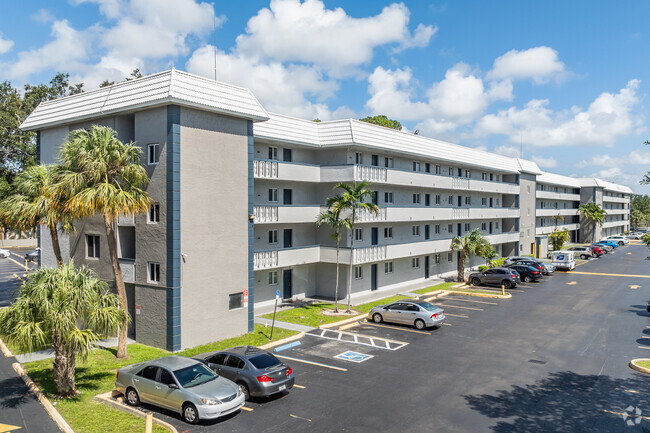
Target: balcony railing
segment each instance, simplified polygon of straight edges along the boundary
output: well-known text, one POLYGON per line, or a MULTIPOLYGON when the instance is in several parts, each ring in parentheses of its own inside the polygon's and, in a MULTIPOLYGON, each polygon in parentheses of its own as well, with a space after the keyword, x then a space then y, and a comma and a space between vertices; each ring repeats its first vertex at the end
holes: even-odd
POLYGON ((371 166, 355 165, 355 180, 361 181, 376 182, 387 182, 387 169, 381 167, 371 166))
POLYGON ((253 164, 254 177, 265 178, 278 178, 279 173, 278 168, 278 162, 276 161, 258 160, 254 160, 253 164))
POLYGON ((278 206, 254 206, 255 223, 265 223, 278 222, 278 206))
POLYGON ((353 251, 353 263, 358 264, 377 261, 385 260, 387 256, 387 245, 381 246, 374 246, 355 249, 353 251))

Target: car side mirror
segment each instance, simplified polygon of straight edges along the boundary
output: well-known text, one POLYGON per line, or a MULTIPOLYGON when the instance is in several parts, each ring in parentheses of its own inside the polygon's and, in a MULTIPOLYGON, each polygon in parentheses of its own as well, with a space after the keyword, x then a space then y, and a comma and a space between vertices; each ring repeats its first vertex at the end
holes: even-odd
POLYGON ((175 383, 170 383, 169 385, 168 383, 168 388, 173 389, 179 389, 179 386, 175 383))
POLYGON ((384 306, 383 308, 384 310, 388 310, 390 308, 388 306, 384 306))

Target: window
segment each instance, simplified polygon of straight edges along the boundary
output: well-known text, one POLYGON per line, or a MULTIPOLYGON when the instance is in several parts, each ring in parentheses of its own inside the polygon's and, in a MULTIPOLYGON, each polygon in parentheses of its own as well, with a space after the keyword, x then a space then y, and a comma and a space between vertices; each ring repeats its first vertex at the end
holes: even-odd
POLYGON ((152 224, 159 223, 160 221, 160 206, 158 203, 154 203, 149 207, 147 222, 152 224))
POLYGON ((470 196, 466 196, 465 199, 465 205, 471 205, 471 198, 470 196))
POLYGON ((393 236, 393 231, 392 227, 385 227, 384 230, 384 238, 392 238, 393 236))
POLYGON ((448 232, 451 233, 453 232, 453 226, 452 224, 448 224, 448 232))
POLYGON ((385 192, 384 199, 385 203, 392 204, 393 202, 393 192, 385 192))
POLYGON ((362 154, 363 153, 357 152, 355 154, 355 163, 358 164, 362 164, 363 161, 362 154))
POLYGON ((499 222, 495 222, 495 228, 498 229, 499 229, 500 224, 499 222))
POLYGON ((463 170, 460 168, 459 167, 457 173, 458 177, 462 177, 463 175, 463 170))
POLYGON ((470 223, 465 223, 464 226, 464 230, 467 231, 465 232, 470 231, 470 223))
POLYGON ((158 263, 149 262, 148 265, 148 276, 147 281, 150 283, 160 283, 160 264, 158 263))
POLYGON ((487 223, 483 222, 482 224, 481 222, 481 230, 483 231, 487 230, 487 223))
POLYGON ((448 262, 452 262, 453 260, 453 255, 450 251, 447 256, 447 258, 448 262))
POLYGON ((242 308, 243 306, 243 292, 239 292, 241 293, 230 294, 229 297, 229 310, 233 310, 235 309, 242 308))
POLYGON ((100 243, 99 236, 95 235, 86 235, 86 243, 87 247, 86 258, 100 258, 100 243))
POLYGON ((386 157, 385 160, 385 167, 388 168, 393 168, 394 166, 393 158, 386 157))
POLYGON ((440 205, 441 203, 441 197, 440 195, 436 195, 435 198, 435 203, 436 205, 440 205))
POLYGON ((421 168, 421 163, 416 161, 415 160, 412 164, 413 171, 415 172, 419 172, 421 168))
POLYGON ((451 206, 453 203, 453 196, 449 195, 451 196, 448 196, 448 202, 451 206))
POLYGON ((245 363, 242 359, 238 357, 230 354, 225 364, 225 366, 236 369, 242 369, 245 367, 245 363))
POLYGON ((440 165, 436 165, 435 168, 435 174, 441 174, 441 167, 440 165))
POLYGON ((147 366, 139 372, 137 374, 138 376, 151 380, 155 382, 158 371, 158 367, 154 366, 147 366))
POLYGON ((278 242, 278 230, 276 229, 272 230, 269 230, 268 235, 268 243, 271 244, 277 244, 278 242))
POLYGON ((387 274, 392 274, 393 272, 393 263, 392 261, 390 262, 385 262, 385 266, 384 266, 386 275, 387 274))
POLYGON ((434 234, 440 234, 440 226, 441 225, 438 224, 434 225, 434 234))
POLYGON ((448 170, 448 174, 449 176, 453 176, 454 169, 452 168, 454 167, 449 167, 448 170))
POLYGON ((269 147, 268 150, 268 159, 271 160, 278 160, 278 148, 276 147, 269 147))
POLYGON ((415 257, 417 258, 412 258, 412 268, 419 268, 420 266, 420 261, 419 257, 415 257))
POLYGON ((159 144, 157 143, 147 144, 148 165, 155 165, 159 163, 159 155, 158 150, 159 144))
POLYGON ((174 384, 176 383, 174 379, 172 374, 166 369, 162 369, 161 367, 160 372, 160 381, 163 385, 167 385, 174 384))
POLYGON ((271 285, 277 285, 278 283, 278 271, 270 271, 268 277, 268 284, 271 285))
POLYGON ((276 188, 271 188, 269 189, 268 190, 268 201, 271 202, 278 202, 278 189, 276 188))
POLYGON ((487 173, 483 172, 482 175, 482 180, 487 180, 488 178, 488 177, 487 173))
POLYGON ((412 226, 412 235, 415 236, 419 236, 420 234, 420 227, 419 225, 416 225, 412 226))
POLYGON ((355 241, 362 241, 363 239, 363 229, 361 228, 356 228, 355 231, 355 241))
POLYGON ((483 206, 487 206, 487 199, 486 197, 482 197, 481 202, 481 203, 483 206))
POLYGON ((355 275, 355 279, 361 279, 363 278, 363 274, 362 267, 360 266, 358 266, 354 268, 355 275))
POLYGON ((493 173, 490 173, 489 176, 489 180, 492 181, 493 181, 493 173))
POLYGON ((425 163, 425 171, 426 173, 430 173, 431 171, 430 163, 425 163))
POLYGON ((465 170, 465 177, 467 178, 471 178, 471 171, 469 170, 465 170))
POLYGON ((440 264, 440 254, 436 254, 434 257, 434 260, 435 264, 440 264))
POLYGON ((414 193, 413 196, 413 203, 416 204, 420 204, 421 200, 420 194, 418 193, 414 193))

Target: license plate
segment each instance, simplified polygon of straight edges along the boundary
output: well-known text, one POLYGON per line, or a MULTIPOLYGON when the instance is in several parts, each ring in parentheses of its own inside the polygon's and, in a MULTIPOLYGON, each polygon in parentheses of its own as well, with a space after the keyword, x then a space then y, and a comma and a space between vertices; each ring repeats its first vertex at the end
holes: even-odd
POLYGON ((286 385, 283 385, 279 386, 279 391, 283 391, 286 390, 286 385))

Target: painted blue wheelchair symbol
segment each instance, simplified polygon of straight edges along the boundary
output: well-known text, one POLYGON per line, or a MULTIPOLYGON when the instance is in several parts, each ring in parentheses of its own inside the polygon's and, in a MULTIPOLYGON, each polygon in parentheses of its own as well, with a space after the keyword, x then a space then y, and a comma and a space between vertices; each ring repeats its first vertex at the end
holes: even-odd
POLYGON ((365 361, 375 356, 350 351, 346 351, 348 352, 345 352, 335 356, 335 358, 358 363, 365 361))

